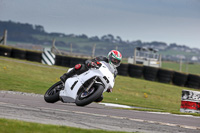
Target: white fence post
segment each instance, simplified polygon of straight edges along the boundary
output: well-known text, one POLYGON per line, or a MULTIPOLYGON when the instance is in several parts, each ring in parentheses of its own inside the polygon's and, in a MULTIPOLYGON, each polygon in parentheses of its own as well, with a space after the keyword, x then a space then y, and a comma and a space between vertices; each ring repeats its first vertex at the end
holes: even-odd
POLYGON ((4 38, 3 45, 6 45, 7 43, 7 30, 5 30, 4 33, 4 38))

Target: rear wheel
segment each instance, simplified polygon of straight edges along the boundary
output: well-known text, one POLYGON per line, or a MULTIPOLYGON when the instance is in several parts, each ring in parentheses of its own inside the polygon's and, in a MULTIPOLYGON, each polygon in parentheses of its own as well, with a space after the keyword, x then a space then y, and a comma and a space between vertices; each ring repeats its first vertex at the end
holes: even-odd
POLYGON ((79 106, 83 106, 87 105, 91 103, 97 99, 101 96, 104 90, 104 87, 103 86, 98 84, 98 85, 97 84, 93 85, 88 91, 85 91, 85 89, 82 89, 82 91, 80 91, 75 101, 76 105, 79 106))
POLYGON ((58 101, 59 101, 59 94, 60 90, 64 88, 64 87, 61 81, 60 81, 56 83, 49 88, 46 92, 44 96, 44 100, 49 103, 54 103, 58 101))

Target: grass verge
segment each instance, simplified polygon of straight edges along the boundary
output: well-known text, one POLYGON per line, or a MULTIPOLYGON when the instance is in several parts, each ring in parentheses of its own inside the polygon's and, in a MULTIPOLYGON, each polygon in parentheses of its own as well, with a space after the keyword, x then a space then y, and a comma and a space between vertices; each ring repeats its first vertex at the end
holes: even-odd
MULTIPOLYGON (((61 126, 45 124, 41 124, 29 122, 20 121, 16 120, 4 119, 0 118, 0 127, 1 131, 0 132, 5 133, 95 133, 117 133, 115 132, 117 131, 108 131, 100 130, 84 129, 69 127, 65 126, 61 126)), ((117 132, 118 133, 126 133, 124 132, 117 132)))

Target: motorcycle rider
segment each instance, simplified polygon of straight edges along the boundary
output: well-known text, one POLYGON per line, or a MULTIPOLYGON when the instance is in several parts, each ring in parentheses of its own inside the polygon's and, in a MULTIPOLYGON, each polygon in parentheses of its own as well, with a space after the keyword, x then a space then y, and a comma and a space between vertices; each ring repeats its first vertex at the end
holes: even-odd
MULTIPOLYGON (((119 67, 122 59, 122 56, 120 52, 116 50, 112 50, 108 53, 107 57, 101 56, 95 58, 90 60, 86 60, 84 64, 79 64, 75 65, 75 66, 72 70, 67 73, 65 73, 60 77, 61 81, 61 82, 65 83, 66 80, 71 77, 75 75, 76 74, 78 75, 82 73, 87 71, 88 69, 97 67, 99 63, 99 61, 103 61, 108 67, 112 73, 113 73, 115 78, 116 78, 117 74, 118 73, 116 67, 117 69, 118 65, 119 67)), ((99 102, 103 100, 103 95, 99 98, 94 102, 99 102)), ((112 89, 108 90, 106 91, 108 92, 112 92, 112 89)))

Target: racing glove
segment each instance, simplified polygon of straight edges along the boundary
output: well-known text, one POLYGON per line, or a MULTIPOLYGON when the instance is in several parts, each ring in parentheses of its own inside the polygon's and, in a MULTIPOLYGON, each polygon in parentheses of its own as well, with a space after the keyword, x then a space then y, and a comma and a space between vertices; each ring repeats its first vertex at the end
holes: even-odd
POLYGON ((99 66, 94 62, 90 62, 87 64, 88 68, 94 68, 99 66))

